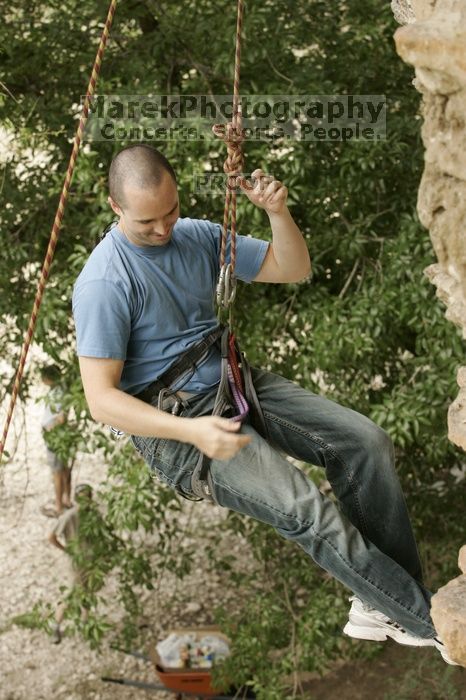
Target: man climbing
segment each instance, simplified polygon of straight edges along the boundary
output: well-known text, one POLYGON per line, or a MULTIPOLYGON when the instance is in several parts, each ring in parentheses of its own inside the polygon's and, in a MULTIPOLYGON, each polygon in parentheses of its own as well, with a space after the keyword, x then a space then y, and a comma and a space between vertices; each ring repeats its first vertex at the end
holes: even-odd
MULTIPOLYGON (((109 176, 109 204, 120 219, 93 252, 76 282, 73 298, 79 360, 85 394, 93 418, 130 434, 133 442, 158 478, 189 499, 196 495, 191 480, 201 452, 209 461, 209 484, 214 502, 272 525, 283 536, 298 544, 323 568, 355 592, 345 632, 355 638, 381 641, 389 637, 400 643, 415 646, 436 645, 447 662, 449 657, 436 635, 429 613, 430 594, 423 585, 420 561, 403 495, 394 468, 394 448, 387 434, 366 417, 307 390, 273 373, 253 368, 252 376, 265 421, 267 440, 246 420, 242 423, 212 414, 220 376, 220 351, 214 343, 197 363, 171 386, 172 393, 153 392, 151 386, 185 351, 207 337, 217 325, 214 300, 219 261, 221 227, 207 220, 181 219, 175 171, 161 153, 146 145, 134 145, 121 150, 112 161, 109 176), (302 461, 323 466, 339 504, 322 495, 312 481, 282 456, 281 451, 302 461)), ((253 184, 240 177, 237 184, 253 204, 268 213, 273 243, 238 235, 235 277, 246 282, 282 283, 297 282, 310 274, 310 259, 305 240, 287 208, 287 189, 282 183, 256 169, 253 184)))

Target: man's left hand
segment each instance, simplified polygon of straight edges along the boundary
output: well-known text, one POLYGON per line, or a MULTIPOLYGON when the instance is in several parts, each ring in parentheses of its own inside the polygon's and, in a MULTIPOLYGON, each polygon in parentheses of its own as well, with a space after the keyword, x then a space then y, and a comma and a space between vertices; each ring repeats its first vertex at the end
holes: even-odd
POLYGON ((237 178, 237 183, 251 202, 268 213, 273 214, 279 214, 284 212, 287 208, 286 204, 288 191, 285 185, 271 176, 266 174, 260 169, 256 169, 252 174, 252 182, 241 176, 237 178))

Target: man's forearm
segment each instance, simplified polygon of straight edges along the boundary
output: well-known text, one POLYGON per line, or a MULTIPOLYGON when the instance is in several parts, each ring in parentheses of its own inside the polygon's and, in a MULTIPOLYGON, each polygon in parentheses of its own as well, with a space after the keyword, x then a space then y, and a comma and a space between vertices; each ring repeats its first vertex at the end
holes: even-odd
POLYGON ((110 425, 127 433, 145 437, 157 437, 178 440, 184 442, 191 442, 190 435, 191 419, 178 417, 160 410, 116 388, 108 388, 90 405, 91 413, 95 420, 110 425))
POLYGON ((300 230, 294 221, 287 207, 282 213, 268 213, 273 236, 273 248, 274 256, 278 266, 285 276, 297 280, 302 279, 309 275, 311 271, 311 264, 309 252, 303 236, 300 230))

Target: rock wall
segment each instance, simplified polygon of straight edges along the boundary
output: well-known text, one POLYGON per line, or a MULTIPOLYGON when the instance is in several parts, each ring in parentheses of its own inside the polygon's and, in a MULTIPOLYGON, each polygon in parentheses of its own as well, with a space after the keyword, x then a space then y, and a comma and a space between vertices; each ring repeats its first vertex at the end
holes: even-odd
POLYGON ((466 549, 466 545, 461 548, 459 556, 459 567, 464 574, 452 580, 440 589, 432 598, 431 614, 435 627, 448 650, 452 659, 460 665, 466 667, 466 549))
MULTIPOLYGON (((415 67, 414 87, 422 94, 422 108, 423 119, 422 136, 425 148, 425 167, 418 194, 418 214, 423 225, 428 228, 438 262, 428 267, 424 272, 437 289, 437 295, 447 306, 446 317, 461 328, 466 340, 466 59, 466 0, 393 0, 392 7, 396 20, 403 24, 395 33, 396 50, 403 60, 415 67)), ((466 366, 458 370, 457 378, 460 392, 448 412, 449 439, 466 450, 466 366)))
MULTIPOLYGON (((424 272, 437 289, 437 296, 447 305, 446 317, 461 328, 466 339, 466 37, 466 0, 392 0, 392 7, 396 20, 404 25, 395 32, 396 50, 403 60, 415 67, 414 87, 422 94, 422 107, 423 119, 422 136, 425 149, 425 167, 419 188, 417 208, 420 219, 429 232, 438 262, 428 267, 424 272)), ((438 633, 453 660, 466 668, 466 546, 461 549, 459 565, 464 573, 443 587, 433 596, 431 614, 438 633)), ((466 366, 458 370, 457 379, 460 390, 448 413, 449 440, 466 450, 466 366)))

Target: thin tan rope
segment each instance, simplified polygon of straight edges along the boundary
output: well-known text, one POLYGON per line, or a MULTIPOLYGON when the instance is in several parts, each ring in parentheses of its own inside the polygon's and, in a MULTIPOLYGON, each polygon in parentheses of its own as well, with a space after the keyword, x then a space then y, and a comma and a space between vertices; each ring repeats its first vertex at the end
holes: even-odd
POLYGON ((233 97, 232 121, 226 124, 217 124, 212 127, 214 134, 225 142, 227 149, 227 156, 223 168, 227 177, 220 258, 220 267, 224 268, 225 262, 229 220, 231 216, 231 257, 230 270, 233 277, 236 263, 236 229, 237 225, 236 210, 237 201, 236 186, 236 177, 242 173, 244 160, 242 149, 242 143, 244 139, 244 131, 242 127, 242 118, 239 100, 240 66, 241 62, 241 35, 244 5, 243 0, 238 0, 237 7, 237 18, 233 97))
POLYGON ((0 445, 0 461, 3 454, 10 424, 23 376, 26 359, 36 326, 37 318, 42 301, 60 232, 63 216, 68 198, 69 190, 84 130, 88 117, 92 97, 94 93, 103 57, 116 8, 117 0, 111 0, 96 56, 82 109, 79 123, 76 131, 71 155, 53 225, 49 242, 39 280, 28 328, 25 334, 17 371, 15 378, 0 445))

